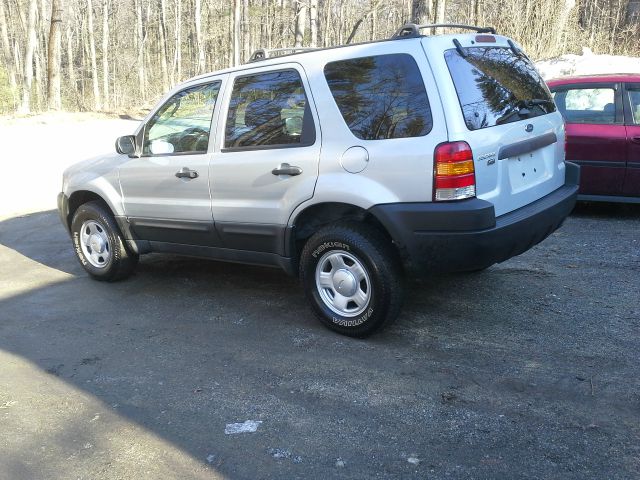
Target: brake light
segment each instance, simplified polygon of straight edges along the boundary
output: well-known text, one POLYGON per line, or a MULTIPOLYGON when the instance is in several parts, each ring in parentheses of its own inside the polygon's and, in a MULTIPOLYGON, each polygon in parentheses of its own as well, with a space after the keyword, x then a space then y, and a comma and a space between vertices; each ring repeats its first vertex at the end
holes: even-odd
POLYGON ((475 175, 472 150, 466 142, 461 141, 457 142, 444 143, 437 146, 434 155, 434 187, 433 198, 437 201, 443 201, 458 200, 468 198, 475 197, 476 193, 475 186, 475 175))

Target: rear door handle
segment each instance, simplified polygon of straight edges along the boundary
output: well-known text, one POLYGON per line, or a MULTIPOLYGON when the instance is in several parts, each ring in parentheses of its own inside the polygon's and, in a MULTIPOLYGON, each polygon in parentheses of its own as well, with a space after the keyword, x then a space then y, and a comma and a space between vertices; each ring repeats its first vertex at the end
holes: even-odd
POLYGON ((295 176, 299 175, 303 172, 301 168, 297 166, 293 166, 287 163, 281 163, 278 167, 274 168, 271 173, 276 176, 280 175, 284 175, 295 176))
POLYGON ((635 143, 640 143, 640 136, 636 136, 631 138, 631 141, 635 143))
POLYGON ((198 178, 199 175, 197 171, 193 170, 191 170, 187 167, 183 167, 182 169, 177 172, 176 172, 175 176, 178 178, 184 178, 193 179, 198 178))

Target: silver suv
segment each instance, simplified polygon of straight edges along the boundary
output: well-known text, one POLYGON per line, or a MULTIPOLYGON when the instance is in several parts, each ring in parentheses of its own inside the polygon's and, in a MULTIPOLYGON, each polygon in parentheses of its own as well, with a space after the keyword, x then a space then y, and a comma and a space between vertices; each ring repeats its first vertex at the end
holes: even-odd
POLYGON ((169 92, 132 135, 118 138, 115 154, 83 162, 66 170, 58 203, 62 221, 70 232, 78 259, 89 274, 97 280, 115 281, 131 275, 141 253, 169 252, 226 261, 280 267, 300 279, 313 309, 325 326, 346 335, 363 337, 394 321, 401 307, 404 275, 448 271, 476 271, 522 253, 555 231, 574 207, 579 167, 564 161, 564 124, 543 81, 519 46, 488 28, 465 27, 474 33, 422 36, 421 29, 434 26, 406 25, 390 40, 309 51, 257 51, 246 65, 192 78, 169 92))

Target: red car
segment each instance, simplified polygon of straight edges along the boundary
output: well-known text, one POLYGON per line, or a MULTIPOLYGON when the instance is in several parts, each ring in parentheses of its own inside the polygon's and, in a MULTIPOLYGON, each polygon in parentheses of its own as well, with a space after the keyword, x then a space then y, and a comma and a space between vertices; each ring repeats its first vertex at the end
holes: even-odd
POLYGON ((579 164, 582 167, 578 200, 627 202, 640 203, 640 74, 618 74, 573 77, 547 81, 558 109, 564 117, 566 125, 566 160, 579 164))

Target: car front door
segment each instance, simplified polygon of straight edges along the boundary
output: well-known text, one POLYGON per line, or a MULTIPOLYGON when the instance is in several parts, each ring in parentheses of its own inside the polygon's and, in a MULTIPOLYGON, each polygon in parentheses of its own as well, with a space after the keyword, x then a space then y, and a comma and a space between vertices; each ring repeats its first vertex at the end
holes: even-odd
POLYGON ((184 88, 173 95, 152 114, 138 134, 140 157, 132 159, 121 165, 119 173, 125 212, 132 229, 139 238, 150 241, 199 245, 218 245, 212 216, 209 183, 210 143, 212 120, 217 112, 216 105, 225 78, 216 78, 184 88))
POLYGON ((629 83, 626 85, 625 108, 625 119, 627 139, 627 169, 624 182, 623 195, 628 196, 640 196, 640 83, 629 83))
POLYGON ((313 196, 317 176, 321 140, 317 117, 304 70, 299 64, 289 63, 276 66, 258 68, 230 75, 223 103, 224 107, 219 117, 215 150, 210 167, 212 210, 218 233, 227 248, 280 254, 284 252, 284 236, 289 216, 296 206, 313 196))
POLYGON ((566 122, 566 159, 581 166, 580 188, 579 193, 583 195, 618 195, 622 193, 626 167, 627 143, 625 126, 623 120, 622 98, 620 85, 615 83, 562 85, 553 89, 554 99, 566 122))

